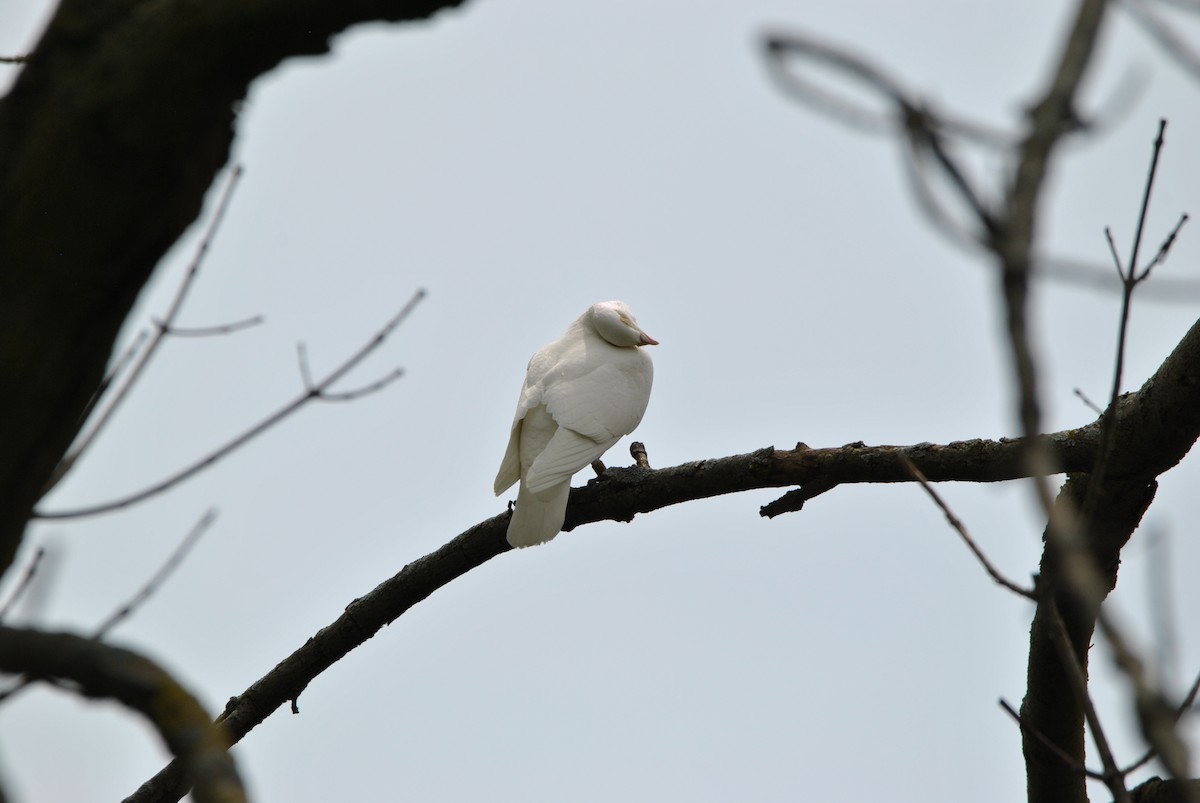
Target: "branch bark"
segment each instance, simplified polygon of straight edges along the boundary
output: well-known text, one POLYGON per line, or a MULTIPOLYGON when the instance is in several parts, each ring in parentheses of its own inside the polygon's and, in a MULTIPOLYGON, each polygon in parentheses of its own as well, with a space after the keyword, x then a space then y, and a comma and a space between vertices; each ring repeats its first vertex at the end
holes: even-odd
MULTIPOLYGON (((602 520, 631 521, 635 516, 674 504, 753 489, 821 483, 914 482, 906 456, 931 480, 985 482, 1024 478, 1026 444, 1019 440, 978 440, 939 445, 867 447, 858 443, 835 449, 776 450, 770 447, 747 454, 694 462, 659 470, 611 467, 584 487, 572 489, 564 530, 602 520)), ((286 702, 295 701, 315 677, 436 590, 509 549, 505 536, 509 512, 473 526, 434 552, 404 567, 399 573, 347 606, 346 611, 239 696, 232 699, 221 718, 235 743, 286 702)), ((1097 543, 1097 559, 1114 559, 1150 498, 1154 476, 1174 466, 1200 435, 1200 320, 1140 391, 1120 399, 1113 445, 1118 452, 1102 500, 1102 509, 1113 517, 1112 531, 1097 543)), ((1071 473, 1062 495, 1086 493, 1084 472, 1091 467, 1100 436, 1098 423, 1037 438, 1038 444, 1051 461, 1051 471, 1071 473)), ((140 788, 126 803, 179 800, 187 791, 180 768, 173 763, 140 788)), ((1037 711, 1029 711, 1032 726, 1049 729, 1037 711)))
MULTIPOLYGON (((1137 393, 1121 397, 1113 429, 1110 468, 1098 488, 1091 490, 1092 474, 1071 474, 1057 497, 1040 569, 1039 588, 1061 611, 1075 655, 1085 670, 1097 614, 1095 601, 1082 599, 1065 577, 1065 556, 1049 542, 1049 533, 1060 517, 1076 517, 1090 493, 1094 493, 1095 513, 1084 527, 1087 547, 1101 575, 1103 597, 1115 587, 1120 554, 1154 496, 1157 486, 1155 478, 1178 463, 1200 436, 1200 322, 1196 323, 1158 370, 1137 393)), ((1055 635, 1048 604, 1038 605, 1031 630, 1027 693, 1022 708, 1022 721, 1030 727, 1023 739, 1030 801, 1085 801, 1084 778, 1029 732, 1039 732, 1081 763, 1084 756, 1083 710, 1074 696, 1054 645, 1055 635)))
POLYGON ((180 774, 196 784, 195 799, 200 803, 236 803, 246 799, 222 729, 213 725, 211 718, 190 693, 157 664, 138 654, 92 639, 65 633, 52 633, 0 626, 0 671, 40 678, 72 681, 88 697, 111 698, 144 715, 159 733, 166 745, 177 758, 180 774))
POLYGON ((463 0, 346 0, 337 4, 312 0, 171 0, 150 4, 133 0, 64 0, 8 95, 0 101, 0 278, 0 420, 22 423, 0 428, 0 573, 10 565, 33 508, 55 467, 81 426, 80 416, 101 380, 118 330, 157 262, 196 217, 213 178, 228 159, 239 104, 252 80, 288 57, 326 53, 331 36, 358 22, 422 19, 463 0))

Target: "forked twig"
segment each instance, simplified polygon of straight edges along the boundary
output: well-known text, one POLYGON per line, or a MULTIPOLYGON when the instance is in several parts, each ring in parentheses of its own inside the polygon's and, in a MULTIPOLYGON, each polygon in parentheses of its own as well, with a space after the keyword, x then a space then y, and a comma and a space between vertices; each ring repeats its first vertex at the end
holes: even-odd
POLYGON ((1101 438, 1087 496, 1083 506, 1081 521, 1087 524, 1093 517, 1098 498, 1098 493, 1106 474, 1116 414, 1116 405, 1123 379, 1126 347, 1133 294, 1138 285, 1149 277, 1152 269, 1163 261, 1188 217, 1183 215, 1164 241, 1153 259, 1139 271, 1138 262, 1143 240, 1146 219, 1163 146, 1167 120, 1160 119, 1147 176, 1128 262, 1123 264, 1110 228, 1106 227, 1104 231, 1115 268, 1121 280, 1123 289, 1112 383, 1108 403, 1102 418, 1101 438))
POLYGON ((145 489, 111 501, 85 507, 60 511, 35 511, 33 518, 45 520, 79 518, 108 512, 127 507, 157 495, 190 478, 276 425, 313 400, 337 402, 349 400, 380 389, 400 376, 397 370, 362 388, 344 393, 331 393, 328 388, 342 378, 380 345, 408 316, 425 295, 425 290, 418 290, 395 316, 362 347, 315 384, 309 379, 300 395, 212 452, 145 489))

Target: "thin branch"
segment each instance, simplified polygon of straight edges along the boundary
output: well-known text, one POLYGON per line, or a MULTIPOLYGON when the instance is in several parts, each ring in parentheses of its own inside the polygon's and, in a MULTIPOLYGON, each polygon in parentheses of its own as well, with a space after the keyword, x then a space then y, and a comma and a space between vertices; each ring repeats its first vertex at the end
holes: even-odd
POLYGON ((907 142, 909 171, 915 195, 931 221, 957 242, 979 246, 986 238, 961 231, 937 201, 924 176, 923 167, 930 159, 949 180, 950 184, 987 232, 994 235, 997 222, 989 206, 945 143, 947 135, 993 146, 1012 147, 1013 137, 998 133, 978 124, 946 119, 926 102, 919 100, 883 69, 844 49, 797 34, 771 34, 766 39, 767 64, 773 76, 784 90, 847 124, 870 131, 900 136, 907 142), (837 95, 827 92, 784 67, 784 56, 803 56, 865 87, 884 100, 885 111, 880 113, 868 111, 837 95))
MULTIPOLYGON (((1041 413, 1037 387, 1037 369, 1026 321, 1026 311, 1035 235, 1034 228, 1042 189, 1053 153, 1065 135, 1079 126, 1074 100, 1092 57, 1106 9, 1106 0, 1083 0, 1079 5, 1058 65, 1042 97, 1030 110, 1028 131, 1019 149, 1019 157, 1010 184, 1002 236, 996 238, 993 248, 1000 262, 1002 291, 1006 313, 1006 327, 1018 392, 1019 419, 1022 433, 1029 437, 1040 431, 1041 413)), ((1036 488, 1041 508, 1049 515, 1052 503, 1048 485, 1038 481, 1036 488)), ((1040 456, 1032 450, 1028 456, 1035 474, 1040 456)))
MULTIPOLYGON (((1200 674, 1198 674, 1184 699, 1175 711, 1175 722, 1178 722, 1193 705, 1200 690, 1200 674)), ((1139 759, 1122 771, 1127 775, 1139 769, 1158 755, 1156 746, 1151 746, 1139 759)))
POLYGON ((172 325, 157 319, 151 320, 165 335, 196 338, 225 335, 238 332, 264 323, 265 318, 261 315, 256 315, 248 318, 226 324, 204 327, 181 327, 172 325))
MULTIPOLYGON (((1085 526, 1092 521, 1099 491, 1106 476, 1112 439, 1112 431, 1116 414, 1116 404, 1122 384, 1127 340, 1133 293, 1140 281, 1149 275, 1150 268, 1160 260, 1158 254, 1147 268, 1139 273, 1138 262, 1153 188, 1163 146, 1167 120, 1160 119, 1146 180, 1129 259, 1123 269, 1110 228, 1106 227, 1105 233, 1115 263, 1123 281, 1123 289, 1113 374, 1108 406, 1102 418, 1100 447, 1097 454, 1097 461, 1092 470, 1091 489, 1083 506, 1081 519, 1085 526)), ((1159 250, 1159 255, 1165 255, 1186 217, 1176 225, 1159 250)))
POLYGON ((1055 634, 1052 640, 1066 675, 1082 708, 1104 770, 1102 778, 1117 803, 1130 803, 1129 794, 1124 782, 1124 777, 1115 760, 1087 687, 1087 679, 1079 659, 1075 653, 1061 613, 1051 597, 1042 603, 1049 606, 1055 634))
POLYGON ((99 401, 108 391, 114 381, 129 365, 145 343, 149 336, 148 330, 141 329, 130 344, 124 349, 96 389, 80 417, 81 423, 89 417, 99 401))
POLYGON ((850 50, 798 32, 770 32, 763 38, 767 65, 772 77, 785 92, 850 126, 869 132, 890 135, 903 128, 905 121, 901 109, 927 108, 925 113, 937 121, 937 131, 989 147, 1007 149, 1015 145, 1012 135, 989 126, 962 118, 933 113, 884 69, 850 50), (808 59, 856 83, 883 99, 889 108, 882 112, 862 107, 833 92, 829 92, 785 67, 787 57, 808 59))
POLYGON ((7 599, 0 608, 0 622, 4 619, 30 586, 46 553, 45 546, 39 546, 36 550, 24 572, 7 599))
POLYGON ((1160 119, 1158 131, 1153 146, 1153 151, 1143 196, 1128 264, 1128 275, 1131 279, 1135 272, 1143 239, 1144 229, 1153 188, 1164 142, 1164 136, 1167 123, 1166 119, 1160 119))
MULTIPOLYGON (((419 289, 397 314, 361 348, 337 366, 324 378, 307 388, 297 397, 212 452, 145 489, 111 501, 79 508, 57 511, 35 511, 32 518, 45 520, 80 518, 121 509, 155 496, 194 476, 287 418, 313 399, 323 399, 328 395, 332 401, 345 400, 345 394, 330 394, 327 389, 344 376, 384 342, 389 335, 405 320, 426 293, 419 289)), ((350 393, 361 395, 384 386, 395 378, 394 372, 374 384, 350 393)))
POLYGON ((243 170, 240 165, 234 165, 212 217, 193 258, 161 324, 157 326, 154 336, 114 394, 111 400, 97 416, 85 433, 61 460, 51 475, 43 491, 43 496, 51 491, 73 467, 108 424, 144 371, 170 329, 197 274, 211 242, 215 236, 243 170))
POLYGON ((308 393, 314 393, 315 384, 312 378, 311 372, 308 360, 306 347, 303 342, 297 342, 296 347, 298 366, 304 390, 308 393))
POLYGON ((154 594, 181 563, 193 546, 215 521, 218 511, 211 507, 193 526, 176 548, 159 568, 133 596, 105 619, 93 632, 92 639, 103 639, 115 627, 131 615, 154 594))
POLYGON ((999 704, 1010 716, 1014 720, 1021 730, 1037 739, 1048 749, 1053 753, 1067 766, 1075 772, 1097 780, 1104 780, 1103 774, 1089 769, 1061 748, 1039 730, 1026 723, 1015 709, 1005 699, 1000 699, 999 704))
POLYGON ((353 401, 382 390, 395 381, 403 377, 405 371, 401 368, 397 368, 375 381, 359 388, 341 392, 321 392, 315 396, 315 400, 327 402, 344 402, 353 401))
MULTIPOLYGON (((804 446, 788 451, 765 448, 749 454, 697 461, 666 469, 608 468, 602 481, 571 489, 564 529, 568 530, 600 520, 630 521, 635 515, 694 500, 757 488, 795 486, 823 477, 842 482, 913 482, 897 452, 906 453, 932 481, 955 479, 987 481, 1026 476, 1028 464, 1021 459, 1027 448, 1019 441, 1003 440, 903 447, 868 447, 855 444, 837 449, 811 449, 804 446)), ((314 678, 435 591, 510 549, 505 536, 511 509, 468 529, 437 550, 413 562, 373 590, 353 600, 331 624, 320 630, 228 705, 222 719, 233 741, 240 740, 274 711, 296 699, 314 678)), ((1200 438, 1200 389, 1194 381, 1194 367, 1200 359, 1200 322, 1196 323, 1143 389, 1121 400, 1119 434, 1122 459, 1133 470, 1157 475, 1175 463, 1200 438), (1136 451, 1149 446, 1153 462, 1147 462, 1136 451), (1175 441, 1171 446, 1159 442, 1165 434, 1175 441)), ((1041 437, 1041 446, 1056 471, 1085 471, 1093 459, 1099 424, 1095 422, 1080 428, 1041 437)), ((179 799, 187 790, 176 764, 170 765, 128 799, 128 803, 179 799)))
MULTIPOLYGON (((130 615, 157 591, 169 576, 178 566, 194 544, 216 519, 216 508, 207 511, 193 527, 164 563, 148 580, 133 597, 119 607, 94 630, 91 637, 96 640, 101 640, 115 627, 130 615)), ((12 685, 0 692, 0 703, 6 702, 31 684, 34 678, 27 674, 17 679, 12 685)))
MULTIPOLYGON (((1119 3, 1133 19, 1159 46, 1161 50, 1173 58, 1185 70, 1191 74, 1193 78, 1200 78, 1200 55, 1181 37, 1177 35, 1171 24, 1154 12, 1149 5, 1141 0, 1123 0, 1119 3)), ((1195 5, 1190 9, 1196 11, 1195 5)))
POLYGON ((1134 279, 1135 283, 1140 283, 1148 278, 1152 269, 1163 262, 1164 262, 1182 227, 1188 221, 1190 217, 1187 213, 1183 213, 1178 221, 1161 245, 1155 256, 1146 266, 1134 279))
POLYGON ((920 484, 923 489, 943 513, 951 527, 960 535, 964 542, 992 579, 1001 586, 1031 601, 1037 601, 1037 597, 1032 590, 1021 587, 1004 576, 990 561, 974 540, 961 521, 944 501, 918 467, 905 454, 902 458, 911 474, 920 484))
POLYGON ((1153 686, 1142 662, 1129 645, 1113 622, 1102 610, 1097 621, 1114 653, 1114 660, 1133 687, 1136 713, 1143 736, 1172 776, 1179 779, 1188 778, 1189 750, 1174 728, 1179 718, 1167 703, 1159 690, 1153 686))
POLYGON ((0 55, 0 64, 12 64, 14 65, 27 63, 29 55, 5 56, 0 55))
POLYGON ((1079 388, 1075 388, 1073 392, 1085 405, 1099 416, 1103 414, 1103 410, 1097 405, 1079 388))

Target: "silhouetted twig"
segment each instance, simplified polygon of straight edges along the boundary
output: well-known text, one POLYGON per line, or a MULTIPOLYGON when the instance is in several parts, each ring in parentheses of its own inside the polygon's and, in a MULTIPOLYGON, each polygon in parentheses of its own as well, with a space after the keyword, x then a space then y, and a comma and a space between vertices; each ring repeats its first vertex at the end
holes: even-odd
POLYGON ((1006 578, 990 561, 976 543, 963 524, 944 501, 914 462, 906 455, 902 455, 903 460, 912 475, 943 513, 951 527, 958 533, 973 554, 993 580, 1003 587, 1031 601, 1036 601, 1037 598, 1033 591, 1022 587, 1006 578))

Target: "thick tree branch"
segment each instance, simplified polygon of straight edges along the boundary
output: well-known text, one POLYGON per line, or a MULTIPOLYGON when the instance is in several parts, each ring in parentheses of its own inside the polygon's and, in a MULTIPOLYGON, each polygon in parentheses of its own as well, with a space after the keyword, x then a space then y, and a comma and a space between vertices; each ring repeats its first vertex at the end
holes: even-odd
POLYGON ((228 159, 238 104, 252 81, 290 56, 326 53, 331 36, 358 22, 423 19, 462 0, 212 0, 202 3, 172 0, 149 4, 135 0, 64 0, 8 95, 0 103, 0 266, 0 420, 22 422, 0 429, 0 487, 5 493, 0 515, 0 572, 10 565, 30 514, 53 470, 78 432, 80 416, 102 379, 118 329, 158 261, 197 216, 209 185, 228 159))
MULTIPOLYGON (((1157 486, 1155 478, 1179 462, 1200 435, 1200 322, 1196 323, 1140 391, 1120 398, 1113 425, 1109 472, 1100 487, 1090 489, 1091 477, 1087 474, 1072 474, 1058 496, 1046 538, 1062 518, 1076 518, 1091 491, 1094 499, 1094 515, 1088 527, 1086 548, 1093 564, 1101 573, 1100 597, 1106 596, 1115 586, 1120 553, 1153 498, 1157 486)), ((1073 698, 1069 682, 1053 646, 1054 628, 1047 605, 1039 605, 1031 631, 1027 694, 1022 707, 1022 721, 1083 762, 1083 713, 1073 698)), ((1073 557, 1061 549, 1045 549, 1040 570, 1041 592, 1051 596, 1060 610, 1080 665, 1086 669, 1089 649, 1096 622, 1098 600, 1085 600, 1065 583, 1066 561, 1073 557)), ((1077 801, 1086 799, 1080 777, 1039 741, 1026 735, 1024 743, 1031 800, 1077 801)))
MULTIPOLYGON (((747 454, 694 462, 656 471, 640 467, 606 468, 604 475, 571 492, 564 530, 603 520, 630 521, 634 516, 679 503, 752 489, 819 483, 914 482, 906 457, 931 480, 985 482, 1024 478, 1023 442, 978 440, 939 445, 866 447, 857 443, 835 449, 760 450, 747 454)), ((236 742, 276 710, 299 696, 316 676, 439 588, 509 549, 504 533, 511 514, 507 512, 473 526, 436 551, 404 567, 398 574, 347 606, 345 612, 228 705, 221 719, 236 742)), ((1154 477, 1178 463, 1200 433, 1200 325, 1198 321, 1141 391, 1121 398, 1114 433, 1114 469, 1102 499, 1102 513, 1111 514, 1112 532, 1096 541, 1099 566, 1113 562, 1152 494, 1154 477)), ((1038 438, 1039 444, 1055 472, 1084 472, 1092 465, 1099 438, 1099 421, 1087 426, 1038 438)), ((179 800, 186 791, 179 768, 172 763, 127 800, 141 802, 179 800)), ((1027 700, 1023 719, 1067 749, 1073 734, 1082 739, 1081 725, 1062 737, 1056 722, 1044 722, 1027 700)), ((1063 492, 1081 499, 1080 480, 1072 476, 1063 492)), ((1070 696, 1070 689, 1063 684, 1060 694, 1070 696)), ((1062 615, 1072 627, 1067 608, 1062 615)))
POLYGON ((92 639, 65 633, 52 633, 0 626, 0 671, 25 674, 31 677, 71 681, 84 696, 113 699, 144 715, 158 732, 186 775, 195 785, 195 799, 200 803, 235 803, 246 799, 222 729, 213 725, 211 718, 190 693, 154 662, 135 653, 92 639))

